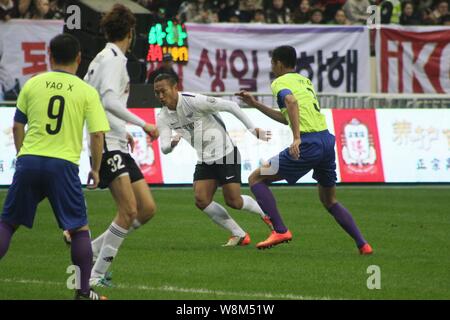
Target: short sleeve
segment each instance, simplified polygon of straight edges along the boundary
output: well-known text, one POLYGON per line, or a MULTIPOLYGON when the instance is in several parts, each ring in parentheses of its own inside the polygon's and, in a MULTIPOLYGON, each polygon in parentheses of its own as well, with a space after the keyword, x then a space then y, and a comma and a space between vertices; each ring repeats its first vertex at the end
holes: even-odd
POLYGON ((275 81, 272 85, 272 92, 274 97, 276 98, 277 102, 279 108, 282 109, 286 108, 285 101, 286 96, 292 94, 292 92, 284 81, 275 81))
POLYGON ((110 126, 103 107, 101 103, 100 98, 96 90, 92 88, 89 89, 92 89, 88 91, 86 103, 86 111, 85 116, 89 133, 98 132, 105 132, 110 130, 110 126))

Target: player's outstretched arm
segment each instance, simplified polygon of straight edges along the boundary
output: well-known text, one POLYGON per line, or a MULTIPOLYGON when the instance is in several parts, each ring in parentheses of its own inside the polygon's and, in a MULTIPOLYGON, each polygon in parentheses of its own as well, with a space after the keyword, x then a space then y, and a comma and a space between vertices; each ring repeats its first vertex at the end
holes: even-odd
POLYGON ((288 123, 285 118, 281 112, 263 104, 261 102, 257 101, 255 97, 250 93, 244 90, 237 93, 235 95, 241 98, 243 102, 252 107, 256 108, 267 116, 276 121, 287 125, 288 123))
POLYGON ((104 145, 104 132, 95 132, 90 134, 90 146, 92 161, 91 170, 89 173, 87 184, 87 188, 91 189, 95 189, 98 185, 99 181, 99 172, 101 164, 102 158, 102 153, 104 145))

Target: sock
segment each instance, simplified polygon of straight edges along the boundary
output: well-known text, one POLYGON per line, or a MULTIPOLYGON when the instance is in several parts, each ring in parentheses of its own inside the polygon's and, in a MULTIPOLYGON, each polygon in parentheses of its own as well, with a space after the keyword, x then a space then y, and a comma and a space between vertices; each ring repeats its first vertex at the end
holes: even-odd
POLYGON ((261 182, 251 186, 251 190, 255 196, 258 203, 261 208, 265 213, 269 215, 274 227, 274 230, 278 233, 284 233, 288 230, 284 224, 281 217, 276 205, 276 201, 272 193, 266 184, 261 182))
POLYGON ((108 230, 106 231, 92 241, 91 246, 92 244, 92 249, 94 257, 96 257, 98 256, 103 245, 105 235, 106 235, 108 230))
POLYGON ((73 264, 79 267, 81 275, 79 275, 80 283, 80 291, 84 294, 89 294, 90 288, 89 281, 91 273, 92 263, 93 254, 92 253, 91 240, 89 231, 80 231, 71 234, 71 256, 73 264))
POLYGON ((128 232, 129 231, 119 226, 113 222, 105 233, 102 247, 92 270, 91 278, 98 278, 104 276, 110 266, 118 251, 122 243, 128 232))
POLYGON ((235 236, 244 237, 246 234, 244 230, 240 227, 228 213, 226 209, 217 202, 212 201, 203 211, 217 224, 222 227, 230 231, 234 237, 235 236))
POLYGON ((10 244, 11 239, 15 231, 15 228, 9 224, 6 223, 2 221, 0 221, 0 259, 2 259, 7 252, 10 244))
POLYGON ((354 239, 358 247, 359 248, 367 242, 361 234, 358 228, 349 211, 339 203, 334 203, 328 210, 330 213, 344 230, 354 239))
POLYGON ((240 209, 248 211, 258 214, 262 217, 260 218, 264 218, 266 215, 255 200, 251 197, 246 195, 241 195, 243 202, 243 207, 240 209))

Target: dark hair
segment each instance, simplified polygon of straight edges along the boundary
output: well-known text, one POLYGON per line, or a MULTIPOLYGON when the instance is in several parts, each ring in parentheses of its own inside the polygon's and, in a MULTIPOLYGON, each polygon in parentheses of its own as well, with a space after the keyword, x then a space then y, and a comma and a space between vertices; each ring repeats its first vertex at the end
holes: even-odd
POLYGON ((57 64, 66 65, 72 64, 76 59, 80 51, 80 44, 77 38, 69 34, 66 33, 55 36, 50 42, 50 52, 53 59, 57 64))
POLYGON ((297 57, 296 56, 296 50, 291 46, 280 46, 276 48, 275 48, 272 54, 272 59, 275 61, 279 61, 286 67, 291 68, 295 68, 296 64, 297 57))
POLYGON ((111 42, 119 41, 124 39, 131 30, 135 28, 136 23, 136 19, 130 9, 125 6, 121 4, 115 4, 111 10, 102 18, 101 22, 101 26, 105 33, 107 40, 111 42))
POLYGON ((166 73, 161 73, 155 78, 154 83, 159 82, 165 80, 167 80, 168 81, 170 85, 175 86, 173 85, 177 85, 178 81, 174 75, 166 73))

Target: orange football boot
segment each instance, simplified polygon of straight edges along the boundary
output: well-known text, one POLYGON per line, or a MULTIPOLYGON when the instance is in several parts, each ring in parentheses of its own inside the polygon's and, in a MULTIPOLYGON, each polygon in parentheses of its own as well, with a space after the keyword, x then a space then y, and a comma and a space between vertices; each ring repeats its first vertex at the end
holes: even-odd
POLYGON ((263 249, 270 248, 281 243, 286 243, 292 240, 292 235, 290 231, 289 230, 284 233, 277 233, 276 231, 272 231, 271 235, 264 241, 258 243, 256 246, 259 249, 263 249))

